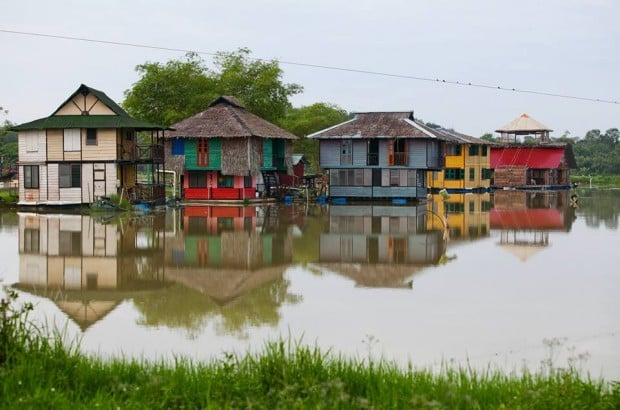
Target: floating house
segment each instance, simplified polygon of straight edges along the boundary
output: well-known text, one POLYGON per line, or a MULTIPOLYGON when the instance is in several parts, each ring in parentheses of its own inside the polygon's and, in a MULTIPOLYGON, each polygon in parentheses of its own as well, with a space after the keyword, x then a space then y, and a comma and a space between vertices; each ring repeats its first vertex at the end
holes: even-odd
POLYGON ((556 143, 550 142, 549 134, 551 129, 525 114, 521 116, 496 131, 500 134, 501 144, 492 146, 491 151, 491 167, 493 171, 493 177, 492 186, 496 188, 522 188, 527 189, 570 188, 570 169, 577 168, 571 145, 567 143, 556 143))
POLYGON ((386 199, 392 198, 417 199, 426 197, 428 189, 427 174, 429 170, 439 170, 443 168, 442 145, 447 138, 414 119, 413 112, 378 112, 356 113, 352 119, 308 136, 319 140, 320 154, 320 167, 328 171, 329 177, 329 196, 335 198, 386 199))
POLYGON ((283 174, 292 174, 292 141, 296 136, 251 113, 234 97, 222 96, 212 102, 206 110, 172 125, 173 131, 167 131, 165 135, 166 169, 173 171, 179 176, 183 199, 227 200, 240 200, 256 198, 258 193, 269 193, 280 184, 279 176, 283 174))
POLYGON ((292 154, 293 175, 285 175, 287 174, 280 175, 280 184, 287 186, 294 187, 304 185, 309 178, 304 178, 306 169, 310 164, 310 162, 304 154, 292 154))
POLYGON ((13 128, 18 134, 19 178, 19 205, 58 205, 91 204, 99 198, 121 193, 133 200, 149 202, 163 201, 165 197, 163 178, 164 151, 162 141, 164 127, 132 118, 117 104, 104 93, 83 84, 48 117, 19 125, 13 128))
POLYGON ((445 169, 441 170, 428 171, 428 184, 433 192, 445 189, 448 193, 481 192, 489 190, 492 173, 490 159, 490 142, 451 130, 442 128, 437 128, 432 130, 446 139, 443 152, 445 169))

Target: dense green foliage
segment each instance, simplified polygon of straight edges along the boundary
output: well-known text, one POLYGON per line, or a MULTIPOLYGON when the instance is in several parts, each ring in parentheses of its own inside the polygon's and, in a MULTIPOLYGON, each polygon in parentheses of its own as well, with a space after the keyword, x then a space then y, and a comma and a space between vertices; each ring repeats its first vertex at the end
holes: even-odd
MULTIPOLYGON (((17 137, 17 133, 8 130, 14 125, 5 118, 0 126, 0 168, 1 166, 0 172, 4 173, 6 169, 16 164, 18 158, 17 137)), ((0 112, 3 116, 8 114, 8 111, 1 107, 0 108, 0 112)))
POLYGON ((288 111, 285 117, 278 122, 280 126, 301 138, 293 142, 293 152, 304 153, 311 163, 314 170, 318 170, 319 154, 318 140, 306 139, 308 135, 321 130, 345 121, 349 118, 349 114, 344 109, 332 104, 319 102, 308 106, 303 106, 299 108, 293 108, 288 111))
MULTIPOLYGON (((550 368, 544 372, 505 375, 497 371, 477 372, 471 369, 443 369, 439 374, 424 370, 404 369, 383 361, 347 359, 300 344, 281 341, 267 344, 262 352, 240 356, 229 353, 208 363, 194 363, 178 357, 173 363, 115 360, 109 361, 85 356, 61 344, 58 337, 48 338, 26 320, 31 305, 15 310, 9 301, 4 301, 0 307, 0 408, 259 408, 263 409, 292 408, 412 408, 435 409, 472 408, 518 408, 522 409, 563 408, 614 409, 620 407, 620 384, 586 379, 573 369, 561 370, 550 368)), ((15 292, 8 293, 14 299, 15 292)))
POLYGON ((214 69, 207 68, 203 60, 196 53, 188 53, 183 60, 171 60, 164 64, 156 62, 148 62, 137 66, 136 70, 142 77, 125 94, 124 108, 133 116, 159 124, 169 125, 206 109, 209 103, 220 95, 230 95, 239 99, 249 111, 269 121, 273 122, 283 117, 291 106, 288 98, 303 91, 299 84, 287 84, 282 81, 283 73, 276 60, 264 61, 251 58, 249 49, 240 49, 234 52, 218 52, 213 61, 214 69))
POLYGON ((620 131, 616 128, 612 128, 602 133, 599 129, 594 129, 587 132, 584 138, 579 139, 563 137, 558 140, 567 140, 573 144, 573 149, 578 168, 577 172, 582 175, 595 174, 602 174, 607 175, 616 174, 620 174, 620 131))

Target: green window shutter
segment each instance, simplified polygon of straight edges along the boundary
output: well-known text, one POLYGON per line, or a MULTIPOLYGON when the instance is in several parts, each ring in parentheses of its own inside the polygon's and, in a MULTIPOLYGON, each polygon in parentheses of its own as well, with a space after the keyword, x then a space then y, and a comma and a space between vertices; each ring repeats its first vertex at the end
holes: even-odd
POLYGON ((213 138, 209 140, 209 168, 219 170, 221 169, 221 159, 222 155, 221 140, 220 138, 213 138))
POLYGON ((273 140, 271 139, 263 139, 263 167, 266 168, 272 168, 273 166, 273 140))
POLYGON ((196 169, 197 165, 197 143, 196 139, 188 139, 185 144, 185 168, 190 169, 196 169))

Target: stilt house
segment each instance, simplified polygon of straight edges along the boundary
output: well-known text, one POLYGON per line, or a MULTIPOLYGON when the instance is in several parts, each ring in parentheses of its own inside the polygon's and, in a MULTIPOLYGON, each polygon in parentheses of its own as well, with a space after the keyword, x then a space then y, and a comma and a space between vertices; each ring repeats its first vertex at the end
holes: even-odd
POLYGON ((171 126, 175 131, 167 131, 165 135, 166 167, 179 175, 184 199, 241 200, 255 198, 260 191, 268 193, 279 184, 279 174, 292 174, 292 141, 296 136, 249 112, 235 97, 221 96, 211 103, 206 110, 171 126))

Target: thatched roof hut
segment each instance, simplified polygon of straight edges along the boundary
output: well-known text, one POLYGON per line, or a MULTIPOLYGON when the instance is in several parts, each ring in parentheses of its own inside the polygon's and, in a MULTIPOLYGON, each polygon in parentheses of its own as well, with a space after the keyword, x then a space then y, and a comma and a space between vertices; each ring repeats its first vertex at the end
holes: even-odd
POLYGON ((298 139, 295 135, 249 112, 234 96, 221 96, 210 103, 207 109, 193 116, 178 122, 171 126, 175 130, 165 132, 165 138, 230 138, 253 137, 269 138, 298 139))
MULTIPOLYGON (((263 138, 292 140, 297 139, 295 135, 279 127, 248 111, 234 96, 221 96, 208 105, 207 109, 193 116, 176 123, 171 126, 174 130, 166 131, 164 138, 221 138, 222 144, 222 157, 221 172, 225 175, 260 175, 260 165, 259 161, 263 138)), ((286 164, 292 174, 291 152, 290 142, 286 146, 286 164)))
POLYGON ((517 136, 533 135, 536 138, 543 142, 549 142, 549 133, 553 130, 528 115, 524 113, 521 116, 515 119, 495 131, 501 134, 501 140, 505 142, 516 141, 517 136))

